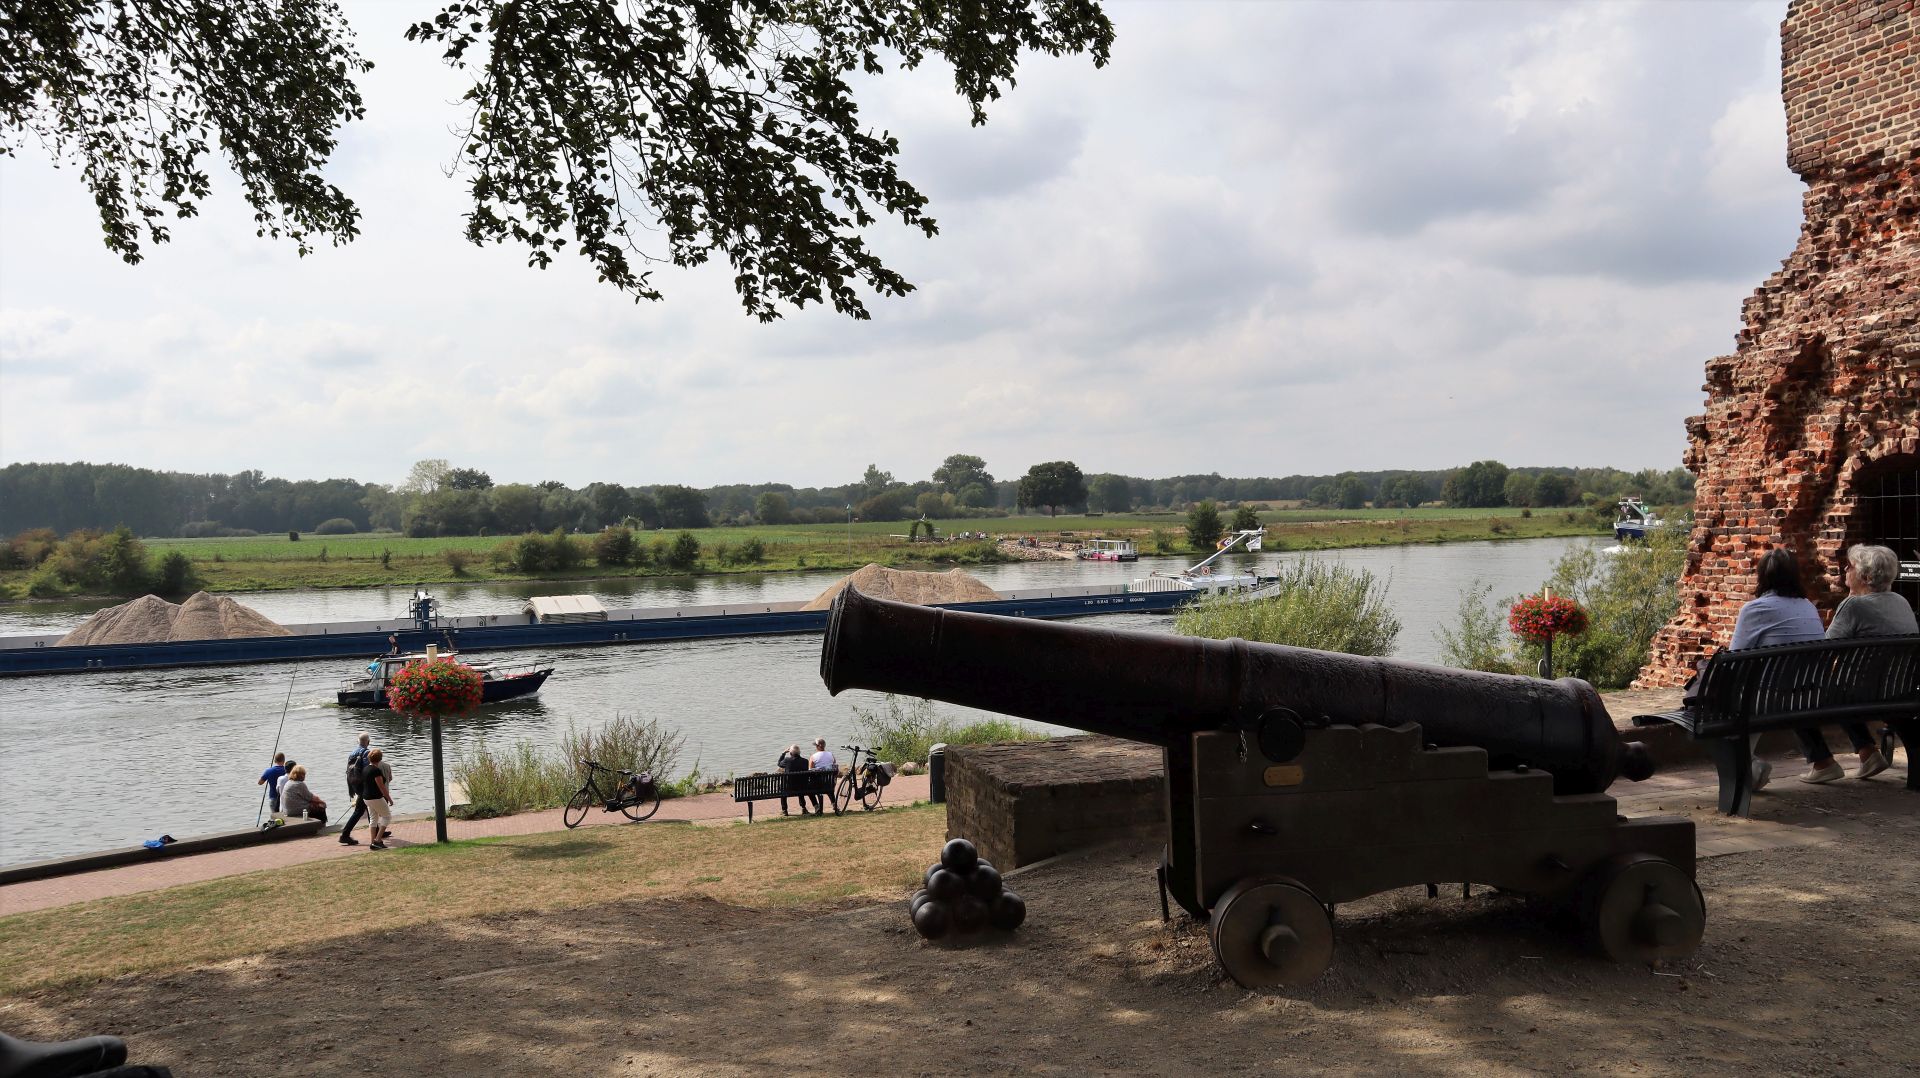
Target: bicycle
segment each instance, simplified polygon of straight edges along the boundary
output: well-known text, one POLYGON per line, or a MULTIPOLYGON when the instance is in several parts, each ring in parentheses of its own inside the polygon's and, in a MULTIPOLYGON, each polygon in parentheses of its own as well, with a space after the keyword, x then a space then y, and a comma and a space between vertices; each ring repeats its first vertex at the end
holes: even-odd
POLYGON ((620 811, 630 820, 637 822, 650 818, 659 809, 661 800, 658 786, 650 773, 608 768, 592 760, 580 760, 588 772, 585 783, 570 799, 563 812, 563 822, 566 828, 573 829, 583 821, 590 807, 598 802, 605 812, 620 811), (601 771, 626 777, 614 784, 610 795, 602 791, 595 779, 601 771))
POLYGON ((865 811, 874 811, 878 806, 884 789, 892 779, 891 769, 876 759, 873 749, 857 746, 842 746, 843 750, 851 753, 848 770, 840 778, 833 793, 836 811, 847 809, 857 800, 865 811), (868 757, 863 764, 860 758, 863 751, 868 757))

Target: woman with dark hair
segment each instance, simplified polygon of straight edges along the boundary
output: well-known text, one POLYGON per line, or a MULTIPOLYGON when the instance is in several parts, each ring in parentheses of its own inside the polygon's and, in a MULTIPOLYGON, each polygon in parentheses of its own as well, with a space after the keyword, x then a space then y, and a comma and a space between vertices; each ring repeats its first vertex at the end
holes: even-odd
MULTIPOLYGON (((1753 599, 1744 604, 1739 612, 1729 650, 1734 650, 1822 640, 1825 636, 1825 628, 1814 605, 1807 597, 1797 561, 1790 551, 1776 546, 1762 557, 1757 568, 1753 599)), ((1771 776, 1771 764, 1754 757, 1754 790, 1764 787, 1771 776)), ((1826 782, 1839 777, 1837 765, 1831 775, 1813 769, 1801 778, 1808 782, 1826 782)))

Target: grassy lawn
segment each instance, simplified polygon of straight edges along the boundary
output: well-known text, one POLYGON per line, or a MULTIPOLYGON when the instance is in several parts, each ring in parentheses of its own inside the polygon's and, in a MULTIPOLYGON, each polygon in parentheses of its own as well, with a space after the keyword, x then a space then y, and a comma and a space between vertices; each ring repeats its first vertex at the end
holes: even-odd
MULTIPOLYGON (((143 540, 152 558, 177 550, 188 555, 206 590, 218 592, 427 584, 482 580, 553 580, 674 575, 665 568, 602 568, 591 561, 568 573, 521 574, 492 561, 493 553, 514 539, 497 536, 410 538, 390 533, 323 536, 306 534, 297 543, 283 536, 143 540), (447 557, 447 551, 464 552, 464 565, 456 570, 447 557)), ((740 573, 854 569, 871 562, 902 568, 942 568, 1005 560, 991 542, 908 543, 906 521, 704 528, 693 532, 703 548, 697 573, 740 573), (722 544, 735 549, 750 539, 766 544, 763 560, 748 564, 724 564, 716 549, 722 544)), ((1268 528, 1267 550, 1304 551, 1347 547, 1594 534, 1601 530, 1570 510, 1541 510, 1526 518, 1516 509, 1272 510, 1259 514, 1268 528)), ((941 533, 980 532, 1001 536, 1132 538, 1144 554, 1194 555, 1186 542, 1184 513, 954 519, 939 522, 941 533)), ((0 585, 25 587, 27 570, 0 572, 0 585)), ((672 532, 643 534, 642 543, 671 539, 672 532)))
POLYGON ((859 897, 903 897, 938 854, 946 829, 944 806, 924 804, 834 818, 775 818, 712 827, 653 823, 399 848, 0 918, 0 994, 144 971, 172 970, 362 933, 487 914, 568 908, 633 898, 706 896, 733 904, 762 908, 815 905, 859 897))

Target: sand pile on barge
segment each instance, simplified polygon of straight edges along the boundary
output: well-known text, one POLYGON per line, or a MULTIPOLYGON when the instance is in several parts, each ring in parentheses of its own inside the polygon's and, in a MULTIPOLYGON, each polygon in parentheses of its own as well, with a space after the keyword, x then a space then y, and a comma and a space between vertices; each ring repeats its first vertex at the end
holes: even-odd
POLYGON ((59 640, 57 646, 146 643, 291 635, 288 629, 228 597, 215 597, 203 591, 194 594, 179 606, 151 594, 98 612, 59 640))
POLYGON ((865 595, 902 602, 924 605, 997 600, 999 595, 981 581, 957 568, 942 573, 896 570, 870 563, 851 575, 838 581, 801 609, 808 610, 827 609, 839 592, 851 582, 865 595))

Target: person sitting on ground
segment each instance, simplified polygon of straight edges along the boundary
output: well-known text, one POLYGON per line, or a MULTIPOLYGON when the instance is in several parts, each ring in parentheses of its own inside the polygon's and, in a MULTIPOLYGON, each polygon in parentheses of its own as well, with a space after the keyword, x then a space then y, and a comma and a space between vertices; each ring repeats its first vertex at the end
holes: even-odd
MULTIPOLYGON (((1845 580, 1850 594, 1841 602, 1825 635, 1827 640, 1920 634, 1914 610, 1906 598, 1890 590, 1898 571, 1898 559, 1889 547, 1857 544, 1846 552, 1845 580)), ((1811 768, 1804 782, 1830 782, 1845 775, 1826 743, 1822 728, 1794 730, 1811 768)), ((1860 760, 1856 778, 1866 779, 1885 771, 1889 765, 1864 722, 1841 724, 1860 760)))
MULTIPOLYGON (((827 749, 825 738, 816 738, 814 742, 815 751, 810 760, 810 770, 837 772, 837 763, 834 754, 827 749)), ((803 810, 805 802, 810 798, 813 804, 813 810, 816 815, 824 815, 824 808, 821 794, 816 793, 802 796, 803 810)))
POLYGON ((391 821, 391 794, 383 764, 383 751, 375 747, 369 751, 365 772, 366 776, 362 794, 368 809, 369 826, 371 833, 370 849, 386 849, 385 840, 390 833, 388 829, 391 821))
MULTIPOLYGON (((1817 610, 1807 597, 1797 560, 1788 549, 1776 547, 1762 557, 1757 568, 1754 597, 1741 606, 1728 649, 1734 650, 1824 640, 1825 630, 1817 610)), ((1753 790, 1759 790, 1769 782, 1772 769, 1771 764, 1755 756, 1753 763, 1753 790)), ((1802 780, 1820 782, 1830 780, 1815 778, 1811 772, 1802 780)), ((1750 745, 1758 740, 1758 735, 1751 735, 1750 745)))
POLYGON ((288 819, 315 818, 324 826, 327 820, 326 802, 313 794, 306 782, 306 770, 303 765, 295 765, 291 769, 282 793, 282 803, 285 815, 288 819))
MULTIPOLYGON (((800 773, 809 770, 811 764, 806 754, 802 753, 799 745, 795 743, 782 753, 777 762, 777 769, 784 773, 800 773)), ((782 816, 790 815, 787 797, 783 795, 780 799, 782 816)), ((808 814, 803 796, 801 802, 801 812, 803 816, 808 814)))
POLYGON ((271 766, 264 771, 256 783, 257 786, 265 786, 270 809, 270 816, 277 819, 280 815, 279 781, 285 776, 287 763, 285 753, 276 753, 271 766))

